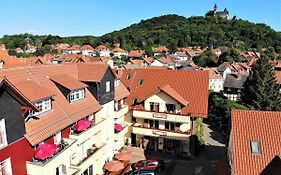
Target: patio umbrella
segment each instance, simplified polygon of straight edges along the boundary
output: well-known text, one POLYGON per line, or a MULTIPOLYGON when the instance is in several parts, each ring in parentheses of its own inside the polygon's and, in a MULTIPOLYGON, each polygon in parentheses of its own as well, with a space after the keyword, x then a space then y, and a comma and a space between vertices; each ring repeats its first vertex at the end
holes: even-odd
POLYGON ((115 123, 114 127, 116 131, 122 131, 123 129, 122 125, 120 124, 115 123))
POLYGON ((78 122, 74 127, 74 130, 79 131, 83 131, 87 129, 91 124, 91 122, 87 119, 83 119, 79 121, 78 122))
POLYGON ((125 151, 115 154, 114 158, 118 159, 119 160, 126 161, 130 161, 132 158, 131 153, 127 151, 125 151))
POLYGON ((41 144, 35 151, 35 158, 42 160, 52 156, 57 150, 57 145, 53 144, 43 143, 45 144, 41 144))
POLYGON ((124 169, 124 164, 122 162, 118 161, 113 161, 109 162, 105 163, 105 164, 104 168, 109 171, 112 172, 116 172, 121 170, 124 169))

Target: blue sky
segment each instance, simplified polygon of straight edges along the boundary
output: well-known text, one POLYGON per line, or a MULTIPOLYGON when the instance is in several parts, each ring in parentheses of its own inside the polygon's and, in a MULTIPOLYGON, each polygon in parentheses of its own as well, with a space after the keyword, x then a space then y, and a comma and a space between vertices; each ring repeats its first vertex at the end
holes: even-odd
POLYGON ((211 9, 216 2, 220 11, 226 7, 230 12, 231 16, 235 15, 239 18, 248 20, 257 23, 265 23, 277 31, 281 31, 281 0, 190 0, 8 0, 1 2, 0 9, 0 37, 6 34, 30 33, 35 34, 50 34, 63 36, 86 35, 91 35, 98 36, 110 32, 124 28, 143 19, 148 19, 152 17, 168 14, 177 14, 187 17, 204 15, 206 11, 211 9))

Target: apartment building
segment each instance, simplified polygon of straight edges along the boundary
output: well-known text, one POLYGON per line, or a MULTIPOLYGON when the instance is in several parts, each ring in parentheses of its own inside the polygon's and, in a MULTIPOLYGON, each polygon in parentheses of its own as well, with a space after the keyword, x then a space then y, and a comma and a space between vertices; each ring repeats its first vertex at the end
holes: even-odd
POLYGON ((98 63, 88 64, 50 65, 46 66, 42 65, 0 70, 0 128, 1 132, 0 147, 0 156, 1 174, 7 174, 20 175, 24 174, 35 175, 46 175, 55 174, 59 175, 72 174, 103 174, 102 168, 105 162, 111 160, 116 150, 114 146, 115 144, 114 125, 116 116, 114 110, 118 112, 115 108, 115 98, 117 102, 123 99, 126 95, 115 94, 114 82, 115 78, 114 72, 105 64, 98 63))
POLYGON ((149 150, 158 151, 185 156, 190 156, 191 152, 190 150, 191 136, 195 134, 195 121, 197 117, 206 118, 207 116, 208 100, 208 71, 202 71, 170 70, 167 69, 151 68, 138 68, 136 69, 124 71, 121 79, 125 86, 130 90, 130 94, 125 100, 126 104, 129 105, 129 111, 125 117, 125 121, 132 124, 129 130, 131 133, 128 139, 130 144, 143 147, 149 150))

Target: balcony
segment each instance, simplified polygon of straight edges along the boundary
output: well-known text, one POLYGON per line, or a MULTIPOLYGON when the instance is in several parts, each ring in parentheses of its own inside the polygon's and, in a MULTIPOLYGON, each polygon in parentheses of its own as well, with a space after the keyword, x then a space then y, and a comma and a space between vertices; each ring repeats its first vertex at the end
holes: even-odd
POLYGON ((123 128, 123 130, 119 132, 115 132, 114 136, 114 140, 116 141, 120 139, 124 139, 125 134, 128 132, 129 126, 130 125, 124 125, 123 128))
POLYGON ((128 105, 121 105, 118 111, 114 111, 114 118, 117 119, 123 116, 127 113, 128 113, 129 107, 128 109, 128 105))
POLYGON ((133 126, 132 128, 133 130, 131 131, 135 134, 146 135, 146 136, 161 137, 172 138, 181 139, 179 140, 183 139, 183 140, 188 138, 191 134, 191 131, 184 132, 171 130, 163 129, 151 128, 145 127, 139 124, 136 123, 131 126, 133 126))
POLYGON ((161 120, 175 122, 187 123, 190 122, 190 117, 186 115, 170 113, 161 112, 157 112, 141 110, 133 110, 133 116, 137 118, 149 119, 156 120, 161 120))
MULTIPOLYGON (((67 145, 63 147, 58 151, 52 157, 47 159, 43 161, 35 160, 35 159, 31 162, 27 161, 26 164, 27 170, 27 174, 32 175, 36 175, 40 174, 41 175, 45 175, 54 174, 55 172, 55 167, 59 167, 62 164, 67 164, 65 163, 69 162, 69 155, 76 151, 76 145, 74 144, 76 141, 72 139, 68 139, 64 138, 64 142, 68 144, 67 145)), ((69 168, 67 166, 66 170, 67 174, 73 174, 77 171, 75 169, 69 168)))
POLYGON ((72 167, 83 170, 84 169, 88 168, 91 165, 97 160, 99 160, 106 151, 106 144, 101 145, 103 146, 97 147, 93 147, 89 149, 88 148, 87 154, 87 158, 86 156, 83 160, 76 162, 78 163, 72 163, 72 167))
POLYGON ((80 133, 76 133, 72 132, 69 137, 72 139, 76 139, 78 143, 79 144, 90 138, 94 135, 101 131, 105 126, 106 128, 106 124, 105 119, 104 119, 99 122, 100 123, 93 124, 88 128, 80 133))

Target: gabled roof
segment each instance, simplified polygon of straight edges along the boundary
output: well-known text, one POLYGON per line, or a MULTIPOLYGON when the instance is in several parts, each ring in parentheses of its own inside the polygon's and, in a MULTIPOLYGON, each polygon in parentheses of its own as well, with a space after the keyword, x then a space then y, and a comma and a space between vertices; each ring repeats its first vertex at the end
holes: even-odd
POLYGON ((25 80, 17 82, 13 82, 13 80, 10 80, 15 87, 27 98, 31 101, 34 102, 42 100, 46 98, 49 98, 55 95, 55 93, 51 92, 44 87, 33 81, 29 80, 25 80))
POLYGON ((119 47, 115 47, 112 51, 115 52, 125 52, 125 50, 123 50, 123 49, 119 47))
POLYGON ((87 87, 89 86, 67 75, 57 75, 50 78, 50 79, 66 88, 70 90, 71 91, 87 87))
POLYGON ((229 62, 225 62, 223 63, 217 67, 217 70, 220 72, 222 72, 226 70, 230 65, 230 63, 229 62))
POLYGON ((143 50, 132 50, 128 53, 128 57, 132 57, 135 58, 133 57, 137 58, 142 57, 145 53, 145 51, 143 50))
POLYGON ((101 44, 99 45, 95 48, 99 51, 101 51, 107 49, 107 47, 105 45, 101 44))
MULTIPOLYGON (((40 96, 39 98, 46 96, 48 96, 46 92, 50 92, 50 94, 55 94, 55 96, 52 96, 52 110, 39 116, 39 120, 29 120, 25 123, 26 129, 26 133, 25 137, 33 146, 50 137, 57 132, 66 128, 77 121, 91 114, 96 112, 101 109, 101 106, 87 88, 85 88, 85 98, 78 101, 74 103, 69 103, 68 99, 64 95, 51 79, 48 77, 54 77, 64 75, 78 81, 79 70, 77 64, 69 64, 67 65, 44 65, 32 66, 9 69, 5 69, 0 71, 0 79, 4 79, 4 77, 12 83, 13 87, 22 97, 26 101, 30 101, 29 99, 33 98, 36 99, 40 96), (28 83, 33 82, 32 86, 28 83), (26 86, 25 80, 28 82, 26 86), (40 86, 40 92, 38 91, 40 86), (28 87, 32 89, 26 88, 28 87)), ((100 72, 91 71, 91 69, 87 69, 89 70, 84 70, 84 73, 93 74, 99 74, 100 72)), ((94 69, 93 67, 90 68, 94 69)))
POLYGON ((241 75, 237 74, 239 75, 233 74, 227 74, 226 77, 224 84, 224 87, 235 88, 242 89, 245 82, 246 82, 247 78, 247 76, 243 75, 241 75))
POLYGON ((125 98, 130 95, 130 93, 127 88, 126 88, 122 82, 121 82, 119 86, 115 88, 115 95, 114 100, 117 101, 118 101, 125 98))
POLYGON ((94 48, 90 45, 84 45, 79 49, 82 50, 94 50, 94 48))
POLYGON ((130 59, 130 62, 135 65, 140 65, 145 62, 143 61, 145 60, 137 59, 130 59))
POLYGON ((167 85, 169 84, 165 85, 161 88, 159 88, 159 90, 164 92, 170 96, 175 100, 182 104, 182 105, 187 106, 189 102, 184 98, 174 89, 169 85, 167 85))
POLYGON ((245 175, 249 175, 260 174, 276 155, 281 156, 281 146, 280 142, 281 138, 281 129, 280 125, 281 121, 281 112, 258 111, 242 110, 233 110, 231 120, 232 118, 232 126, 231 137, 232 139, 230 147, 232 147, 232 152, 233 174, 245 175), (260 144, 260 154, 252 154, 251 141, 258 141, 260 144))
POLYGON ((78 77, 80 81, 83 81, 88 82, 86 81, 95 82, 100 82, 104 76, 105 73, 108 68, 109 68, 107 64, 99 62, 95 62, 90 64, 86 64, 80 63, 82 64, 77 64, 78 70, 78 77))
POLYGON ((77 44, 73 44, 72 46, 67 49, 69 50, 80 50, 80 46, 77 44))
POLYGON ((21 62, 20 59, 16 58, 17 57, 11 56, 9 55, 7 50, 1 45, 0 46, 0 60, 2 60, 4 64, 3 63, 3 67, 4 69, 9 68, 20 67, 25 66, 24 63, 21 62))
POLYGON ((170 50, 166 47, 164 46, 160 46, 157 48, 155 48, 154 52, 160 53, 163 52, 167 52, 170 50))
POLYGON ((147 63, 150 64, 154 61, 154 58, 152 57, 147 57, 145 58, 142 59, 147 63))
MULTIPOLYGON (((154 68, 148 67, 146 68, 138 68, 131 70, 124 70, 124 73, 122 75, 122 81, 126 87, 130 89, 130 95, 127 97, 126 102, 128 105, 132 106, 135 98, 139 101, 143 101, 144 100, 159 90, 159 87, 163 87, 168 84, 182 97, 190 103, 182 110, 182 114, 190 114, 202 117, 207 117, 208 99, 208 71, 193 71, 177 70, 173 70, 154 68), (138 84, 141 79, 145 82, 140 87, 138 84), (130 75, 130 79, 127 78, 128 73, 130 75)), ((173 91, 171 89, 170 93, 173 91)))

